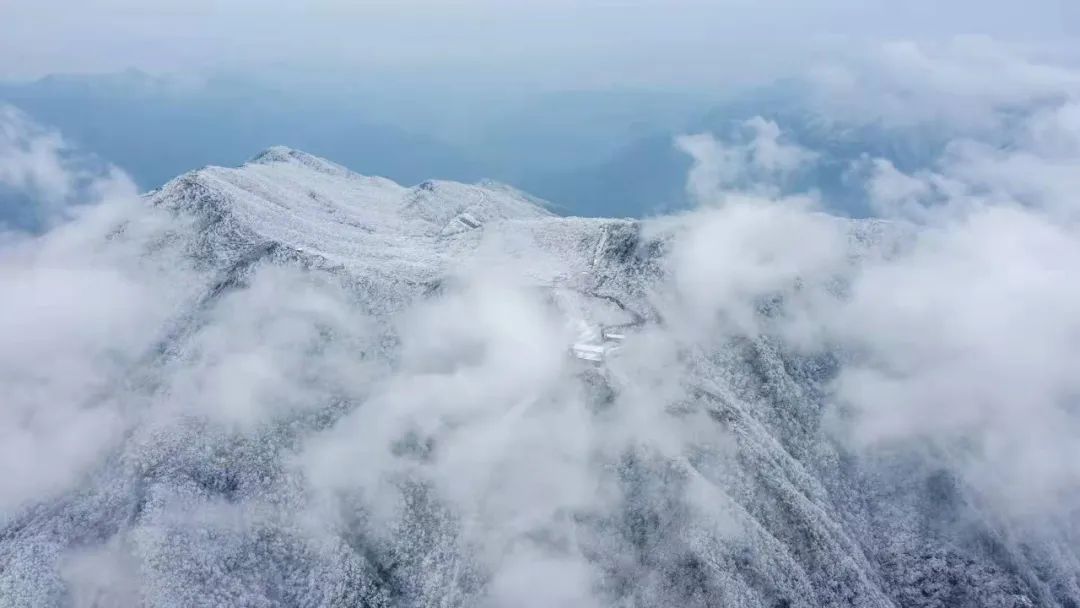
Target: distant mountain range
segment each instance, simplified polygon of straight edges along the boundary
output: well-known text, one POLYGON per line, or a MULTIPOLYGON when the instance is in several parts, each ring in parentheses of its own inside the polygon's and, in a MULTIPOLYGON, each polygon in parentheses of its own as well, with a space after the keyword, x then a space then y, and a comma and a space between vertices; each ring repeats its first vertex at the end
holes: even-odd
POLYGON ((210 164, 235 165, 243 162, 253 150, 284 143, 336 158, 349 166, 405 183, 415 183, 430 178, 454 178, 472 182, 483 177, 483 171, 460 151, 445 143, 388 125, 367 122, 361 113, 313 104, 302 106, 288 99, 254 87, 217 82, 190 88, 136 72, 106 77, 51 77, 27 84, 0 86, 0 102, 7 101, 28 113, 39 122, 56 128, 80 147, 124 168, 145 188, 157 187, 180 172, 210 164))
MULTIPOLYGON (((509 96, 488 107, 459 93, 429 107, 444 108, 446 116, 417 118, 405 108, 396 113, 392 102, 379 98, 379 89, 343 86, 340 98, 289 92, 247 82, 224 79, 189 85, 136 72, 99 76, 53 76, 29 83, 0 85, 0 101, 14 104, 42 123, 56 127, 80 147, 125 169, 145 188, 157 187, 181 171, 209 164, 236 165, 253 150, 282 143, 333 158, 351 169, 411 185, 432 177, 468 182, 489 178, 514 185, 552 202, 562 212, 586 216, 637 217, 688 206, 684 185, 691 160, 673 146, 676 135, 711 131, 724 139, 738 123, 758 115, 777 122, 793 140, 823 153, 817 165, 792 186, 821 192, 829 209, 858 216, 868 214, 861 192, 844 179, 852 164, 866 154, 891 159, 901 168, 920 167, 936 157, 943 139, 934 133, 887 130, 878 126, 839 129, 812 111, 799 84, 787 82, 727 96, 722 102, 709 97, 626 91, 546 93, 535 97, 509 96), (412 130, 419 124, 433 125, 420 132, 412 130)), ((439 90, 393 91, 394 99, 440 97, 439 90)))

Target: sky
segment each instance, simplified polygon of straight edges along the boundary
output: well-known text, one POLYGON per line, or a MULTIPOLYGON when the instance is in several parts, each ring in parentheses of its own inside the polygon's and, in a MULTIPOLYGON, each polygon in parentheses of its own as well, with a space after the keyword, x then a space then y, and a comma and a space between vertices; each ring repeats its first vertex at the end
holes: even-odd
POLYGON ((834 0, 807 2, 792 0, 689 0, 585 1, 487 0, 375 2, 318 1, 302 3, 270 3, 247 0, 138 2, 131 0, 9 0, 0 5, 0 78, 32 78, 51 73, 111 72, 133 67, 152 72, 186 73, 213 70, 265 70, 326 71, 339 78, 358 70, 451 70, 478 78, 496 77, 507 82, 552 83, 562 86, 604 86, 618 83, 711 86, 730 81, 752 81, 787 71, 815 57, 865 40, 904 39, 938 39, 960 34, 980 34, 1051 48, 1078 33, 1079 11, 1071 0, 993 1, 958 0, 946 3, 932 1, 834 0))

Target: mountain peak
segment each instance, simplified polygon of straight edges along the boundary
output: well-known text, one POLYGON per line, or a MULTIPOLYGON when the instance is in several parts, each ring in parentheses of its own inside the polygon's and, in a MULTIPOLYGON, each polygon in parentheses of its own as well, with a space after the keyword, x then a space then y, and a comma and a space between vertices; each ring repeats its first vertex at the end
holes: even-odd
POLYGON ((324 173, 334 175, 344 175, 352 173, 345 167, 311 154, 282 145, 276 145, 265 149, 250 159, 245 165, 270 165, 280 163, 286 163, 306 167, 324 173))
POLYGON ((510 188, 432 180, 410 189, 388 179, 357 174, 335 163, 283 145, 265 149, 239 168, 211 166, 182 176, 149 195, 153 203, 200 217, 215 241, 203 254, 210 258, 222 252, 237 252, 269 243, 319 257, 333 264, 405 276, 418 267, 437 273, 449 248, 470 246, 478 237, 468 235, 490 222, 547 218, 553 217, 539 202, 510 188))

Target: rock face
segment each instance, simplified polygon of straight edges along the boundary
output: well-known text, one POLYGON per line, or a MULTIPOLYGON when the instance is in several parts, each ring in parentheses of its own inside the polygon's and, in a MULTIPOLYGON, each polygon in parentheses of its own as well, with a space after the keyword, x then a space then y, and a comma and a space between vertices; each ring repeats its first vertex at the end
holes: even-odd
MULTIPOLYGON (((667 339, 662 293, 672 231, 646 228, 634 221, 556 217, 534 199, 501 185, 427 182, 411 188, 359 175, 301 152, 274 147, 239 169, 207 168, 173 180, 99 236, 136 280, 163 279, 171 288, 148 333, 129 352, 117 353, 107 381, 78 405, 123 420, 78 480, 0 514, 0 606, 758 606, 767 608, 833 606, 1078 606, 1080 563, 1075 526, 1025 527, 986 510, 957 474, 926 453, 855 453, 830 436, 827 386, 839 366, 838 355, 799 353, 769 334, 687 342, 667 339), (574 357, 582 334, 619 345, 609 357, 574 357)), ((878 242, 881 225, 852 222, 853 243, 878 242)))

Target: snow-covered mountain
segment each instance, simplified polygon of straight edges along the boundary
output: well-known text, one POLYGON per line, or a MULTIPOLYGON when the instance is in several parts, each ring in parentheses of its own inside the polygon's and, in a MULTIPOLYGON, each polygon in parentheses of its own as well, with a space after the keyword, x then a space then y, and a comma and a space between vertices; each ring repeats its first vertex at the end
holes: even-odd
MULTIPOLYGON (((0 606, 763 606, 1077 606, 1080 601, 1080 541, 1067 521, 1027 527, 988 507, 932 444, 899 453, 861 452, 833 436, 828 387, 847 353, 804 350, 766 331, 705 337, 706 328, 680 322, 666 290, 673 241, 688 227, 678 218, 658 222, 558 217, 526 194, 501 185, 426 182, 410 189, 286 148, 270 148, 239 169, 210 167, 177 178, 131 207, 80 223, 89 266, 109 265, 126 311, 105 348, 75 344, 91 366, 85 382, 68 381, 77 431, 48 437, 60 455, 77 454, 82 472, 74 478, 28 480, 35 492, 0 501, 0 606)), ((850 238, 850 263, 896 239, 899 229, 880 222, 835 220, 850 238)), ((801 293, 796 281, 774 298, 756 302, 755 314, 766 320, 783 314, 785 300, 801 293)))

